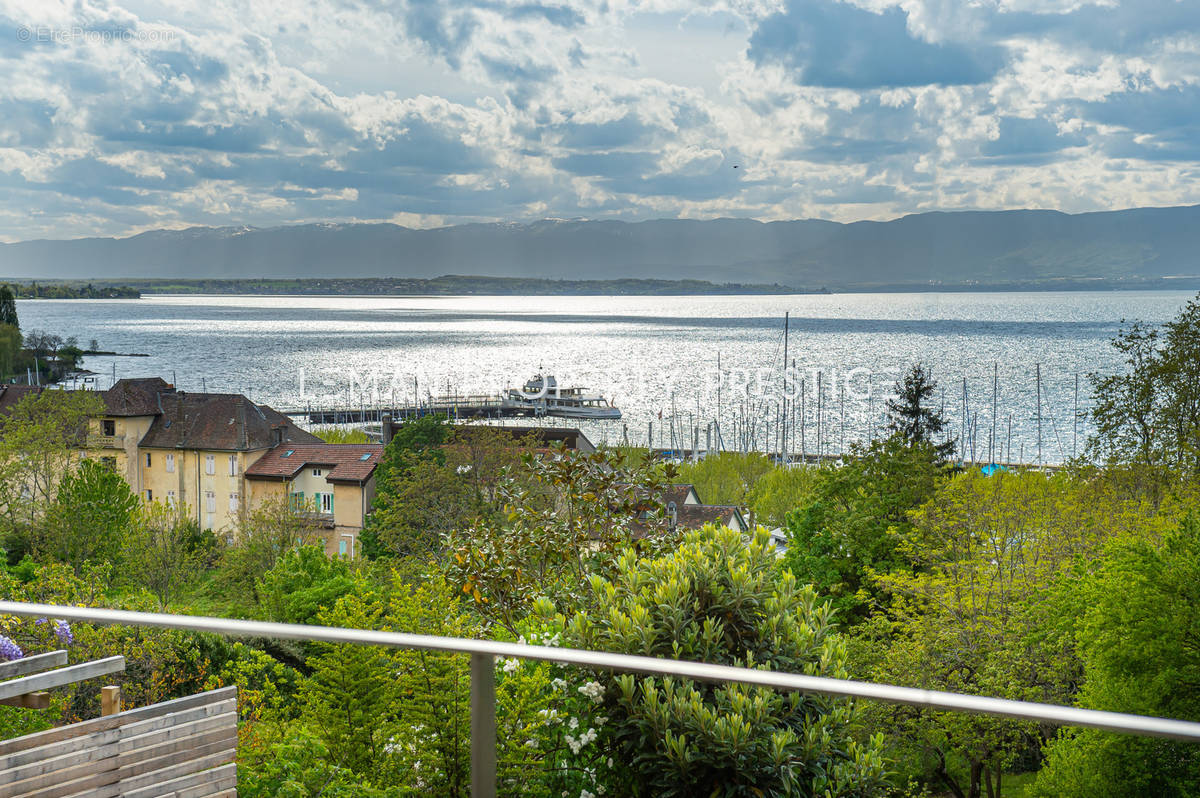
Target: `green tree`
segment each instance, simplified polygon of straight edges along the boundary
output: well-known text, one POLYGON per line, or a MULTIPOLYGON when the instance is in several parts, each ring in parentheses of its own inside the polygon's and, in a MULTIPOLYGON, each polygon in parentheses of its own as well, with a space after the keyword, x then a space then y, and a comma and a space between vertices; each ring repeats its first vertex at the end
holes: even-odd
MULTIPOLYGON (((602 772, 611 794, 639 796, 877 795, 886 788, 887 772, 877 737, 861 743, 855 736, 855 709, 850 702, 811 694, 782 693, 763 688, 603 673, 597 677, 604 693, 600 711, 608 720, 598 731, 600 745, 615 762, 602 772)), ((676 551, 653 560, 629 551, 621 557, 612 581, 594 575, 589 586, 595 597, 595 610, 574 615, 567 628, 567 643, 576 647, 843 678, 847 677, 845 644, 832 625, 830 608, 818 600, 816 592, 779 567, 769 537, 762 529, 749 540, 727 528, 709 527, 687 535, 676 551)))
POLYGON ((6 325, 15 328, 19 331, 20 325, 15 302, 15 295, 10 286, 6 284, 0 288, 0 325, 6 325))
POLYGON ((631 464, 619 450, 601 450, 590 454, 556 448, 547 456, 525 455, 525 474, 498 485, 498 497, 506 512, 479 518, 470 528, 450 533, 446 573, 450 581, 475 600, 475 611, 515 634, 535 598, 550 597, 561 606, 575 607, 587 596, 584 586, 589 574, 611 574, 618 554, 633 544, 651 552, 668 547, 677 536, 669 532, 662 497, 675 472, 671 466, 643 461, 631 464))
POLYGON ((344 559, 328 558, 321 547, 309 545, 290 550, 258 581, 256 592, 260 597, 263 616, 269 621, 306 624, 314 623, 321 613, 333 607, 339 599, 364 588, 360 580, 356 578, 350 562, 344 559))
POLYGON ((702 501, 709 504, 747 506, 752 491, 759 480, 776 468, 770 459, 759 453, 720 452, 714 456, 706 457, 697 463, 687 463, 679 466, 679 481, 694 484, 702 501))
MULTIPOLYGON (((874 617, 859 629, 860 644, 877 646, 875 653, 859 657, 872 680, 923 688, 1061 704, 1070 702, 1080 672, 1072 652, 1071 629, 1048 600, 1060 579, 1079 563, 1094 559, 1113 536, 1156 537, 1169 522, 1151 502, 1119 494, 1107 481, 1082 479, 1069 472, 998 473, 989 477, 971 470, 945 483, 929 501, 911 513, 911 524, 896 530, 898 554, 911 566, 875 576, 881 594, 893 597, 885 616, 874 617)), ((1003 719, 901 708, 873 707, 870 711, 876 728, 892 730, 892 737, 924 771, 924 776, 960 798, 1000 793, 1002 774, 1020 762, 1035 763, 1042 740, 1040 727, 1003 719)))
POLYGON ((1200 473, 1200 301, 1193 299, 1186 303, 1179 315, 1158 329, 1137 321, 1121 331, 1111 343, 1125 360, 1125 371, 1115 375, 1091 374, 1095 402, 1091 413, 1097 430, 1089 441, 1089 452, 1098 459, 1167 468, 1190 475, 1200 473))
POLYGON ((311 502, 299 505, 287 497, 260 503, 252 510, 243 513, 233 543, 227 546, 221 556, 215 580, 223 587, 226 596, 250 611, 262 600, 257 591, 259 580, 274 567, 279 559, 293 549, 307 545, 324 545, 314 519, 316 508, 311 502))
POLYGON ((176 507, 160 502, 150 502, 143 505, 133 518, 126 544, 126 557, 131 578, 148 589, 158 598, 160 611, 165 611, 172 600, 176 599, 184 588, 195 579, 203 560, 203 553, 201 549, 202 532, 183 506, 176 507))
POLYGON ((18 328, 8 324, 0 324, 0 376, 10 375, 14 370, 21 351, 22 338, 18 328))
POLYGON ((898 555, 896 529, 903 530, 909 525, 909 512, 931 498, 946 473, 933 445, 922 441, 911 442, 898 433, 888 438, 874 441, 867 447, 855 446, 853 454, 840 468, 821 470, 810 500, 787 516, 788 550, 783 562, 803 582, 815 585, 822 595, 829 596, 843 623, 862 621, 881 598, 869 575, 877 571, 885 572, 904 564, 904 558, 898 555))
POLYGON ((54 503, 48 508, 44 520, 36 526, 31 536, 32 549, 35 559, 51 558, 69 564, 79 575, 87 562, 116 562, 122 559, 126 542, 134 528, 139 502, 122 477, 109 468, 95 461, 86 459, 62 479, 54 503))
POLYGON ((94 392, 48 390, 27 395, 11 408, 8 414, 0 417, 0 527, 10 552, 19 551, 28 545, 28 537, 45 517, 48 508, 54 505, 60 482, 73 471, 86 445, 89 418, 103 411, 103 403, 94 392))
MULTIPOLYGON (((1087 708, 1200 721, 1200 569, 1200 523, 1190 517, 1160 545, 1135 538, 1114 543, 1096 573, 1083 575, 1068 591, 1068 602, 1058 608, 1065 616, 1078 619, 1076 639, 1085 674, 1078 704, 1087 708)), ((1062 731, 1047 747, 1047 762, 1031 793, 1040 796, 1186 796, 1200 795, 1200 749, 1193 743, 1135 737, 1088 729, 1062 731)))
POLYGON ((887 428, 890 432, 898 434, 910 444, 924 444, 932 446, 937 456, 943 460, 953 455, 955 444, 953 440, 941 440, 946 426, 939 410, 934 407, 934 395, 937 385, 930 372, 917 362, 894 386, 895 397, 886 401, 887 428))

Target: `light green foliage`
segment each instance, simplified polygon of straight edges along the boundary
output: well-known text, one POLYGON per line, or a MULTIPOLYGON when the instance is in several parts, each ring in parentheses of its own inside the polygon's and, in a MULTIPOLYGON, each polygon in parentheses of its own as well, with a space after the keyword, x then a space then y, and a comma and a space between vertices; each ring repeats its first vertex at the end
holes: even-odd
POLYGON ((31 529, 44 518, 46 510, 56 501, 60 481, 76 467, 80 456, 79 450, 86 440, 88 419, 102 411, 102 401, 94 392, 47 390, 37 394, 30 394, 13 406, 8 414, 0 418, 0 531, 10 552, 26 547, 31 529))
POLYGON ((36 559, 53 559, 70 564, 78 575, 87 562, 119 562, 125 551, 126 542, 134 528, 139 508, 139 501, 123 478, 108 467, 93 460, 85 459, 62 478, 54 501, 47 510, 43 519, 35 525, 30 535, 32 553, 36 559))
MULTIPOLYGON (((659 796, 876 795, 886 786, 886 769, 876 738, 861 744, 854 739, 854 710, 850 703, 818 696, 733 685, 713 685, 676 680, 605 674, 598 677, 605 689, 602 710, 609 720, 599 731, 600 745, 619 765, 600 772, 613 794, 659 796)), ((801 587, 793 576, 779 567, 769 537, 761 530, 749 542, 731 529, 711 527, 687 535, 675 553, 653 559, 640 559, 632 551, 622 556, 612 582, 595 575, 590 581, 595 610, 575 615, 568 626, 568 643, 577 647, 845 678, 846 646, 832 626, 829 611, 810 587, 801 587)))
POLYGON ((722 452, 703 459, 697 463, 682 464, 679 468, 678 482, 694 484, 703 503, 744 506, 749 503, 752 490, 758 481, 775 468, 770 459, 759 453, 722 452))
POLYGON ((309 431, 326 443, 339 444, 367 444, 373 442, 361 428, 342 426, 322 426, 313 428, 309 431))
MULTIPOLYGON (((333 761, 374 785, 391 784, 426 788, 438 795, 465 795, 469 787, 469 679, 466 658, 433 652, 381 649, 377 647, 320 645, 318 654, 308 660, 313 674, 301 688, 304 721, 333 753, 333 761)), ((397 580, 384 591, 342 597, 332 609, 318 616, 322 624, 466 637, 475 636, 478 631, 453 600, 446 601, 447 585, 433 580, 414 587, 397 580)))
POLYGON ((129 568, 128 575, 132 581, 150 590, 159 599, 160 610, 165 610, 184 588, 195 579, 203 558, 203 534, 184 506, 174 507, 158 502, 151 502, 141 506, 134 516, 125 545, 125 558, 129 568))
POLYGON ((557 449, 545 457, 526 456, 525 473, 497 487, 504 509, 503 516, 482 518, 468 529, 449 535, 447 576, 464 594, 474 599, 476 613, 517 635, 519 622, 528 613, 534 598, 551 597, 560 607, 577 607, 586 597, 586 578, 593 573, 611 574, 618 553, 633 543, 638 532, 638 544, 649 552, 669 546, 675 537, 667 532, 661 497, 674 474, 672 466, 645 462, 631 465, 619 451, 605 450, 587 453, 557 449))
POLYGON ((292 719, 298 714, 297 695, 301 677, 297 670, 280 662, 265 652, 236 641, 223 656, 224 660, 205 684, 204 689, 210 690, 231 685, 237 685, 238 712, 241 724, 252 724, 265 717, 275 720, 292 719))
POLYGON ((1172 469, 1193 476, 1200 472, 1200 301, 1199 297, 1188 302, 1176 318, 1157 329, 1139 322, 1122 331, 1111 343, 1125 358, 1125 372, 1114 375, 1091 374, 1095 401, 1092 413, 1097 431, 1089 443, 1091 453, 1098 458, 1114 462, 1129 462, 1172 469))
POLYGON ((398 798, 405 793, 398 788, 378 788, 363 782, 361 776, 339 764, 322 738, 302 725, 289 725, 276 730, 275 735, 258 734, 239 749, 238 795, 244 798, 398 798))
MULTIPOLYGON (((1077 622, 1076 638, 1084 670, 1084 684, 1078 704, 1089 708, 1200 721, 1200 542, 1200 524, 1192 517, 1160 544, 1135 539, 1115 543, 1100 568, 1069 586, 1069 600, 1061 608, 1077 622)), ((1194 744, 1119 735, 1089 729, 1064 732, 1048 744, 1048 762, 1036 781, 1034 796, 1191 796, 1200 794, 1200 748, 1194 744)))
MULTIPOLYGON (((911 517, 911 525, 897 531, 899 556, 912 567, 876 576, 882 591, 893 597, 887 618, 876 618, 861 630, 861 640, 877 647, 867 677, 887 683, 1043 702, 1068 703, 1078 672, 1068 632, 1046 602, 1056 583, 1076 562, 1097 556, 1106 542, 1117 535, 1154 536, 1167 522, 1150 502, 1122 497, 1103 479, 1086 480, 1063 471, 1050 477, 1040 472, 1000 473, 987 478, 974 470, 951 479, 911 517)), ((910 756, 924 763, 928 777, 961 794, 977 794, 981 782, 995 781, 1018 757, 1035 758, 1040 741, 1038 728, 1005 720, 951 713, 933 713, 881 708, 871 710, 878 728, 891 728, 895 739, 909 746, 910 756)))
POLYGON ((824 469, 813 467, 785 467, 775 466, 757 479, 749 491, 748 501, 755 523, 772 528, 785 526, 789 513, 796 508, 807 504, 812 499, 822 482, 824 469))
POLYGON ((810 500, 787 517, 788 549, 784 562, 800 581, 815 585, 821 594, 830 597, 842 623, 856 623, 865 618, 879 598, 869 578, 870 571, 888 571, 904 562, 896 551, 897 536, 889 530, 904 530, 908 524, 908 512, 930 498, 946 472, 932 444, 910 443, 898 434, 863 447, 855 447, 854 455, 839 467, 817 471, 817 484, 810 500))
POLYGON ((226 598, 242 605, 244 613, 251 611, 258 599, 257 582, 275 565, 279 558, 294 548, 307 545, 320 545, 321 539, 314 520, 317 508, 310 502, 299 506, 293 499, 281 499, 260 503, 251 511, 242 515, 234 542, 225 548, 221 555, 221 566, 217 574, 217 582, 224 591, 226 598))
POLYGON ((310 545, 289 550, 258 582, 256 592, 260 596, 263 617, 270 621, 307 624, 315 623, 320 613, 333 607, 341 597, 366 588, 355 576, 352 565, 345 559, 332 559, 326 556, 322 548, 310 545))

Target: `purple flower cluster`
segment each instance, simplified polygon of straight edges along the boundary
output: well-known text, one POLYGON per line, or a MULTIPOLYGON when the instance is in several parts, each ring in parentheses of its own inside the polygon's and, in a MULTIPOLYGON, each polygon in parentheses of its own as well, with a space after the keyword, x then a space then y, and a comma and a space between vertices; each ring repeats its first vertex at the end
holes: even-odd
POLYGON ((10 638, 4 635, 0 634, 0 660, 5 661, 10 661, 20 659, 24 657, 24 653, 18 644, 10 638))
POLYGON ((72 631, 68 623, 65 619, 58 619, 54 621, 54 633, 61 645, 69 646, 74 643, 75 639, 72 631))

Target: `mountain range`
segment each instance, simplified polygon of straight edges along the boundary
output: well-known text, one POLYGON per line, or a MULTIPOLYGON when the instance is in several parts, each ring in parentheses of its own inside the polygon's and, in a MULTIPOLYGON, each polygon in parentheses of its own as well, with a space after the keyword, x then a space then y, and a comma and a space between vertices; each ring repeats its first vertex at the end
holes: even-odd
POLYGON ((468 224, 432 229, 412 229, 388 223, 314 224, 268 228, 231 227, 152 231, 129 237, 30 241, 0 244, 0 277, 51 280, 146 278, 195 279, 211 278, 430 277, 447 274, 564 279, 643 278, 777 284, 799 288, 853 289, 875 286, 997 285, 1064 281, 1140 281, 1200 275, 1200 205, 1073 214, 1049 210, 930 212, 884 221, 837 222, 814 220, 763 222, 746 219, 622 221, 545 220, 529 223, 468 224))

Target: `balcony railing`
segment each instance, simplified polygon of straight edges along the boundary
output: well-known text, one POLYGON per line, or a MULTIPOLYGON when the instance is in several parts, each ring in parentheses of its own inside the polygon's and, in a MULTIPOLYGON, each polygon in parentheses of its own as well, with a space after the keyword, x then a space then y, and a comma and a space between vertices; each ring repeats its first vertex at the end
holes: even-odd
POLYGON ((947 711, 976 713, 1063 726, 1083 726, 1136 735, 1159 737, 1200 743, 1200 723, 1194 722, 839 679, 694 662, 486 640, 466 639, 392 632, 100 609, 0 601, 0 613, 29 617, 56 617, 75 621, 196 631, 232 636, 299 640, 439 651, 470 655, 472 798, 492 798, 496 793, 495 657, 557 662, 592 668, 718 682, 733 682, 772 688, 881 701, 947 711))
POLYGON ((125 438, 124 434, 116 435, 104 435, 92 434, 88 436, 88 440, 91 445, 100 448, 123 448, 125 438))

